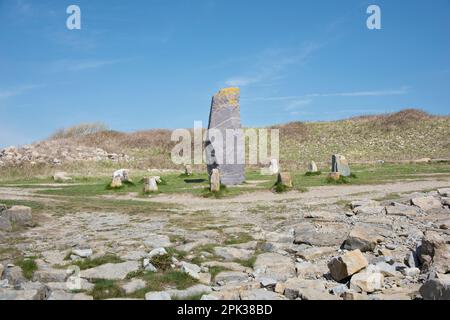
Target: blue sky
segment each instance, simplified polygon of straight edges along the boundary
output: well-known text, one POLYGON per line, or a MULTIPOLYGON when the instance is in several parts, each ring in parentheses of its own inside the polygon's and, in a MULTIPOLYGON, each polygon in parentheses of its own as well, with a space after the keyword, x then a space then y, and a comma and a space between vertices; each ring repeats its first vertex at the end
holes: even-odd
POLYGON ((435 114, 449 114, 450 84, 450 0, 345 1, 279 0, 131 0, 81 0, 0 0, 0 146, 29 143, 47 137, 56 129, 84 122, 102 121, 113 129, 127 131, 154 128, 171 128, 192 127, 195 120, 202 120, 207 125, 211 96, 222 87, 238 85, 241 89, 241 109, 243 125, 256 126, 295 121, 332 120, 358 115, 397 111, 406 108, 420 108, 435 114), (82 29, 69 31, 66 27, 66 8, 72 4, 80 5, 82 15, 82 29), (382 12, 382 30, 368 30, 366 26, 367 8, 371 4, 380 5, 382 12))

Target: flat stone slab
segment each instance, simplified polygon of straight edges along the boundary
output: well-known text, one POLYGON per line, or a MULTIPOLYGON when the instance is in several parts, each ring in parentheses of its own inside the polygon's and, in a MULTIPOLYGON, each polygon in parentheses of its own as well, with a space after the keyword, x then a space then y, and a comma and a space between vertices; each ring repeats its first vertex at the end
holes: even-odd
POLYGON ((115 264, 111 263, 104 264, 97 267, 81 271, 80 277, 88 279, 95 279, 118 280, 124 280, 129 273, 139 270, 140 266, 139 262, 135 261, 126 261, 128 262, 119 263, 115 264))
POLYGON ((304 223, 296 226, 294 233, 295 237, 294 242, 296 244, 306 244, 311 246, 328 247, 333 246, 337 246, 341 245, 347 236, 348 232, 348 226, 344 224, 335 223, 325 224, 320 224, 304 223))
POLYGON ((281 255, 277 253, 265 253, 258 255, 256 260, 254 264, 255 276, 263 276, 283 281, 288 278, 293 277, 296 275, 295 265, 293 260, 289 257, 281 255))
POLYGON ((247 260, 251 258, 253 254, 253 251, 244 249, 240 249, 231 247, 215 247, 214 250, 215 255, 222 257, 225 261, 242 260, 247 260))

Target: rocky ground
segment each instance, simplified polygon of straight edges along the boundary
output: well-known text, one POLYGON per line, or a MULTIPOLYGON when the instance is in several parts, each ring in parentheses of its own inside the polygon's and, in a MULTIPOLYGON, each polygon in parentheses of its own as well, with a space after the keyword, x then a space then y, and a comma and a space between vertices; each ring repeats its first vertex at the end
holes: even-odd
MULTIPOLYGON (((135 213, 104 211, 100 208, 86 212, 34 212, 23 206, 0 206, 0 299, 235 299, 338 299, 390 299, 401 300, 424 299, 450 299, 450 230, 450 179, 429 179, 421 181, 406 181, 380 185, 315 187, 304 193, 294 192, 279 195, 266 191, 253 192, 228 199, 206 199, 188 195, 182 196, 160 195, 151 199, 162 206, 170 202, 175 205, 172 209, 146 211, 135 213)), ((0 199, 60 201, 56 198, 36 197, 33 188, 1 187, 0 199)))

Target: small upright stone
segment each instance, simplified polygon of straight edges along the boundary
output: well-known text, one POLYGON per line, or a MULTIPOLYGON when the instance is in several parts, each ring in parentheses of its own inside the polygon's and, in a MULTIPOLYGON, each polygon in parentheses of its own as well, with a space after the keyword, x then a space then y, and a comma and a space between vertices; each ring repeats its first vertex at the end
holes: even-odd
POLYGON ((72 178, 68 176, 66 172, 56 172, 53 177, 54 181, 57 182, 65 182, 72 181, 72 178))
POLYGON ((117 189, 122 187, 122 181, 120 177, 113 177, 113 179, 110 185, 110 188, 113 189, 117 189))
POLYGON ((190 164, 186 164, 185 167, 185 175, 187 176, 191 176, 193 173, 192 166, 190 164))
POLYGON ((347 159, 342 155, 334 154, 336 155, 332 155, 332 166, 331 171, 335 173, 336 172, 340 173, 341 176, 347 177, 351 175, 351 173, 349 165, 347 159))
POLYGON ((278 159, 272 159, 270 162, 269 170, 271 175, 274 175, 279 173, 279 168, 278 159))
POLYGON ((218 169, 213 169, 210 178, 210 191, 213 192, 219 192, 220 190, 221 179, 220 174, 218 169))
POLYGON ((313 173, 314 173, 318 172, 318 168, 315 162, 313 161, 311 161, 308 165, 308 172, 313 173))
POLYGON ((129 175, 129 170, 125 169, 119 169, 121 170, 116 170, 113 174, 113 179, 116 178, 120 178, 121 182, 130 182, 132 181, 129 175))
POLYGON ((330 174, 329 172, 328 179, 329 179, 333 181, 337 181, 339 180, 341 176, 339 172, 331 172, 330 174))
POLYGON ((290 174, 286 172, 280 172, 278 175, 277 184, 288 188, 292 188, 293 186, 292 179, 290 174))
POLYGON ((145 178, 144 179, 144 193, 158 192, 158 187, 156 178, 154 177, 147 177, 145 178))

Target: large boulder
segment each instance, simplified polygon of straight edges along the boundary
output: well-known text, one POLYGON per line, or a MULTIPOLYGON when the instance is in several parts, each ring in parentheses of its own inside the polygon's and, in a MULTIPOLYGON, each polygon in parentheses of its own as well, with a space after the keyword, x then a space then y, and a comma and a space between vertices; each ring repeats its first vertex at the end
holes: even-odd
POLYGON ((374 293, 372 292, 383 290, 384 286, 384 277, 382 273, 378 272, 373 272, 370 270, 366 270, 352 276, 350 283, 350 289, 355 290, 353 291, 359 292, 374 293))
POLYGON ((424 235, 420 246, 419 246, 417 251, 419 260, 422 264, 422 271, 426 272, 430 270, 434 270, 440 273, 446 273, 450 271, 450 251, 445 239, 438 233, 434 231, 427 231, 424 235))
POLYGON ((354 250, 347 253, 339 257, 335 257, 328 263, 328 267, 331 275, 336 281, 341 281, 349 277, 363 269, 368 266, 368 262, 360 250, 354 250))
POLYGON ((213 169, 219 169, 221 176, 221 183, 227 186, 241 184, 245 181, 244 136, 241 128, 239 99, 240 97, 240 92, 239 88, 227 88, 219 91, 212 99, 207 136, 205 146, 208 174, 211 175, 213 169), (227 130, 233 130, 233 135, 235 139, 231 140, 233 144, 232 146, 227 146, 227 130), (215 137, 214 131, 219 131, 223 137, 215 137), (222 141, 215 140, 221 138, 222 141), (234 159, 231 161, 226 161, 229 159, 234 159))
POLYGON ((291 188, 293 187, 292 177, 291 177, 290 173, 286 172, 281 172, 278 174, 277 183, 278 184, 284 187, 291 188))
POLYGON ((209 178, 210 182, 210 191, 213 192, 218 192, 220 191, 221 181, 220 173, 218 169, 212 169, 211 174, 209 178))
POLYGON ((1 216, 7 219, 11 222, 12 225, 15 225, 23 227, 33 226, 31 208, 26 206, 14 206, 9 209, 5 210, 1 213, 1 216))
POLYGON ((421 295, 424 300, 450 300, 450 279, 441 279, 435 278, 437 279, 430 279, 425 282, 419 290, 421 295))
POLYGON ((12 225, 9 219, 0 215, 0 231, 12 231, 12 225))

